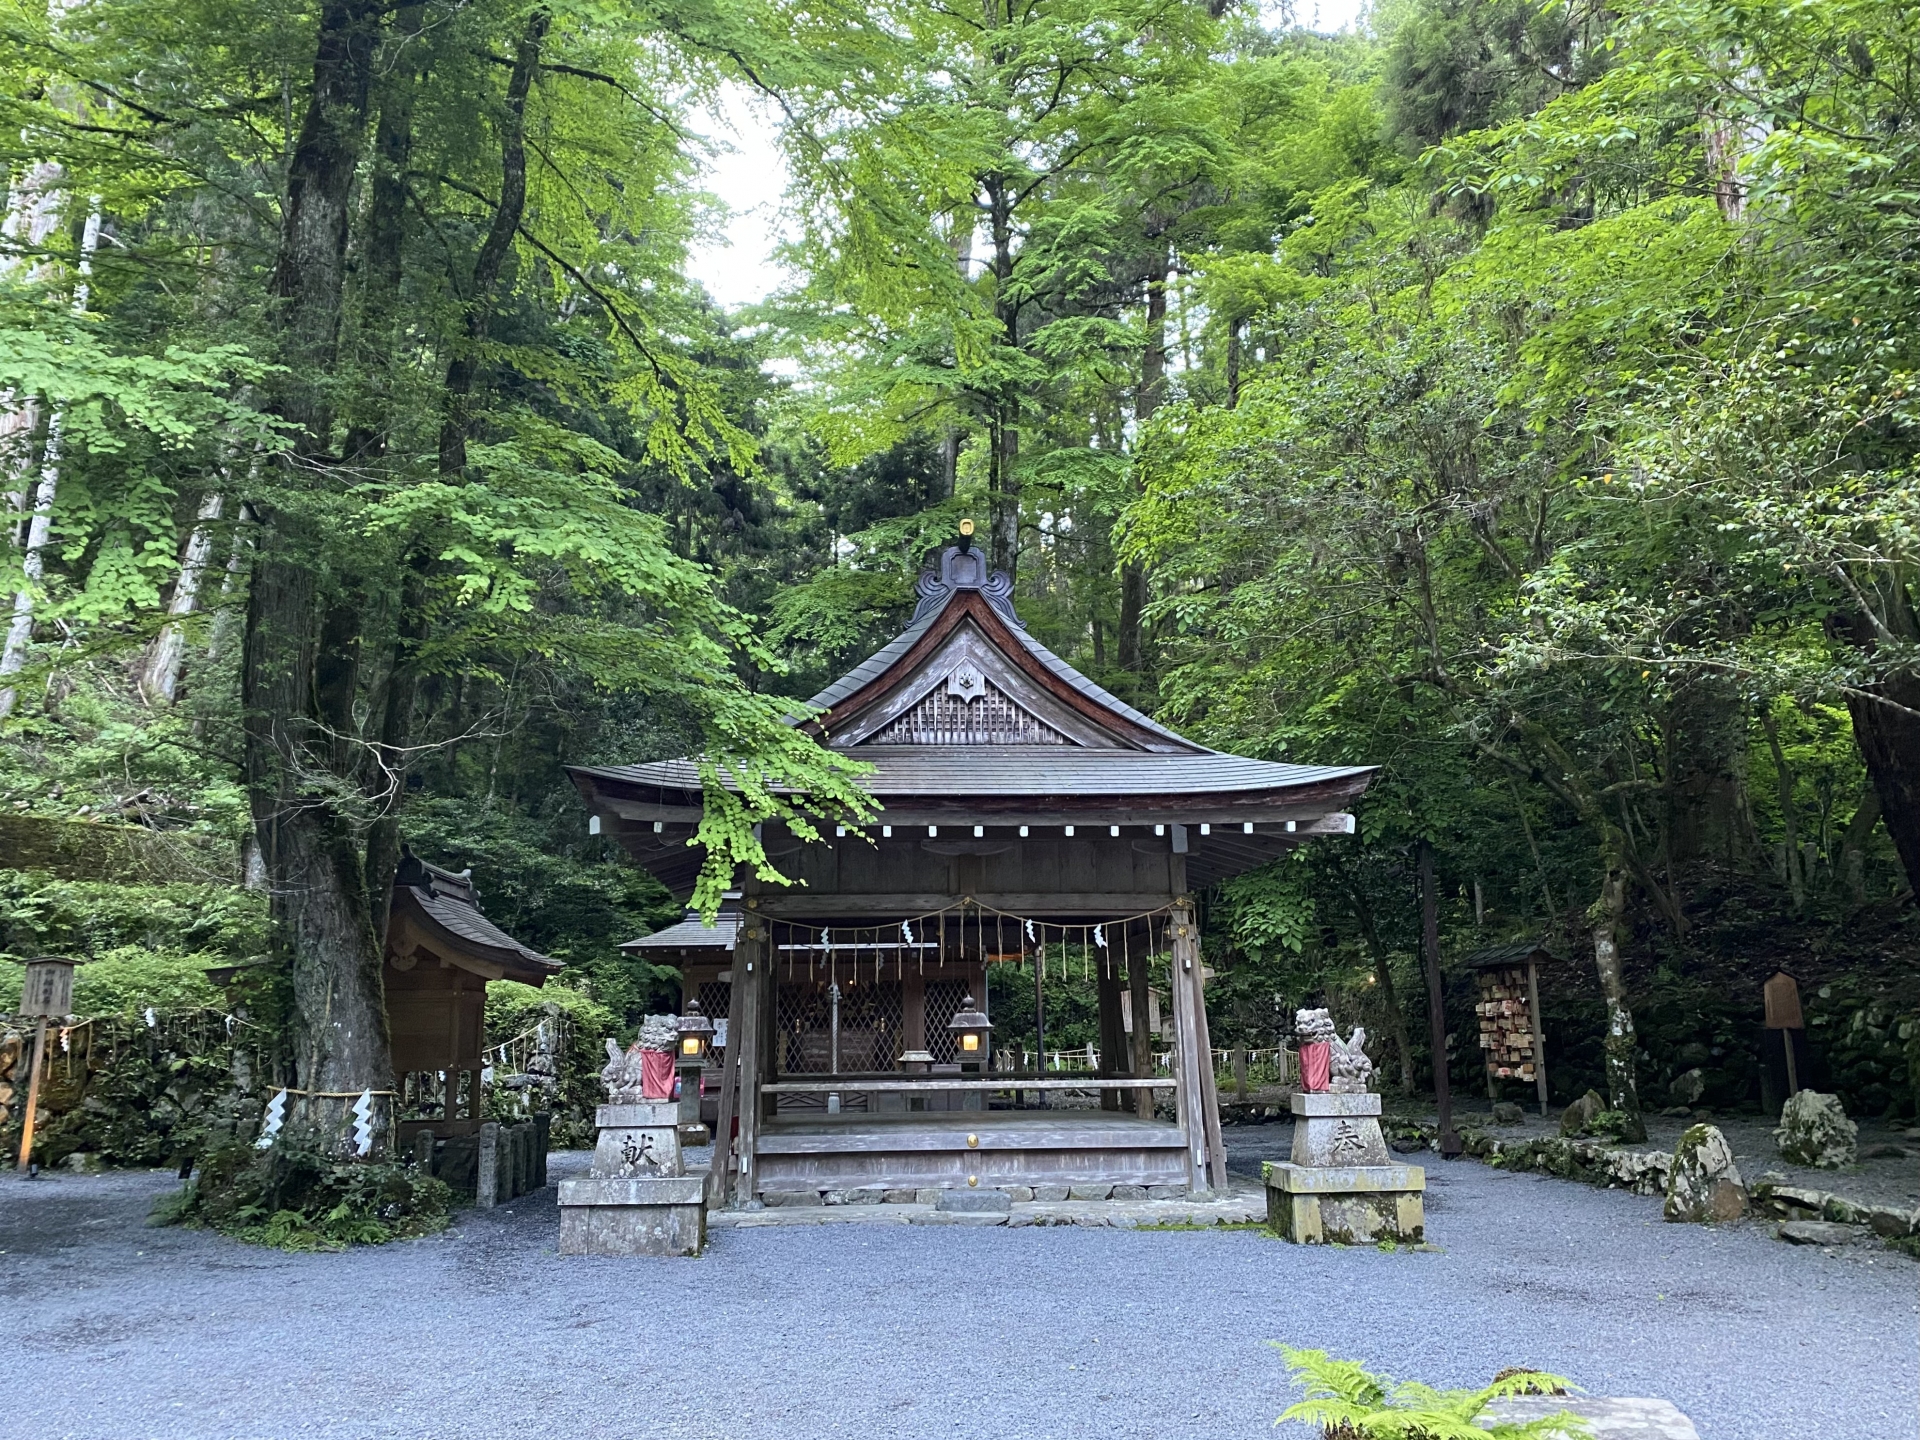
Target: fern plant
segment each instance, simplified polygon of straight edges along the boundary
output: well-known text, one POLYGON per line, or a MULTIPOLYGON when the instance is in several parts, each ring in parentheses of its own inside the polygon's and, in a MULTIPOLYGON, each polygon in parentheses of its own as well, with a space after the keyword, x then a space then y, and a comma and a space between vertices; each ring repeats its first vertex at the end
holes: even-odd
POLYGON ((1566 1411, 1525 1421, 1486 1420, 1485 1411, 1493 1401, 1519 1395, 1567 1393, 1563 1377, 1527 1370, 1505 1370, 1484 1388, 1444 1390, 1367 1371, 1359 1362, 1332 1358, 1323 1350, 1278 1345, 1296 1384, 1306 1396, 1279 1416, 1281 1421, 1296 1420, 1319 1425, 1325 1440, 1574 1440, 1589 1433, 1587 1421, 1566 1411))

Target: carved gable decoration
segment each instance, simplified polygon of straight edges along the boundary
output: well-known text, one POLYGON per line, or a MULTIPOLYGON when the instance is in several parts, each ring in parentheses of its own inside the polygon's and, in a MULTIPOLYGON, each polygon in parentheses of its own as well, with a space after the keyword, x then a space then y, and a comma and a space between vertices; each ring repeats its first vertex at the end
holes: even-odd
POLYGON ((951 637, 884 696, 833 730, 831 743, 842 748, 866 744, 946 746, 1062 745, 1115 749, 1122 741, 1048 692, 970 623, 960 626, 951 637))
POLYGON ((971 665, 962 665, 947 677, 946 684, 930 691, 907 711, 883 726, 862 743, 885 745, 1064 745, 1072 743, 1064 734, 1023 708, 971 665))

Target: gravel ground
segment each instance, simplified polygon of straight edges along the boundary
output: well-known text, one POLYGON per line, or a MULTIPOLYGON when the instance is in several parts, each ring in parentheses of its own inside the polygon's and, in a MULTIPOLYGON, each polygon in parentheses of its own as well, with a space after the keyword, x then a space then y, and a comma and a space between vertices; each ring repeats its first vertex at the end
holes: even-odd
MULTIPOLYGON (((443 1237, 338 1255, 286 1255, 141 1223, 150 1200, 175 1182, 161 1173, 0 1179, 0 1282, 15 1360, 0 1372, 0 1407, 19 1436, 132 1437, 716 1437, 1211 1437, 1266 1436, 1290 1392, 1268 1338, 1315 1345, 1438 1384, 1471 1384, 1514 1362, 1560 1370, 1594 1393, 1667 1396, 1694 1417, 1705 1440, 1892 1440, 1920 1432, 1920 1266, 1885 1252, 1787 1247, 1754 1224, 1727 1230, 1662 1225, 1653 1200, 1429 1157, 1431 1253, 1290 1247, 1259 1232, 831 1226, 722 1232, 697 1262, 558 1258, 552 1190, 489 1213, 469 1212, 443 1237)), ((1284 1152, 1285 1125, 1233 1131, 1234 1169, 1284 1152)))

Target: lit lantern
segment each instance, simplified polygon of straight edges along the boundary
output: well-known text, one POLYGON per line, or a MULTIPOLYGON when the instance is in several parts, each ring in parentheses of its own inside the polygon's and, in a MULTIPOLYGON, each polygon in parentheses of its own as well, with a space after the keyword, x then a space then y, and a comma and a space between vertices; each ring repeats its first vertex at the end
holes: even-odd
POLYGON ((679 1105, 677 1123, 682 1145, 702 1145, 708 1143, 709 1135, 701 1114, 704 1070, 715 1027, 704 1014, 696 1000, 689 1000, 686 1011, 678 1019, 678 1050, 676 1061, 679 1105))
POLYGON ((679 1058, 682 1064, 704 1062, 715 1028, 712 1023, 703 1013, 697 1000, 689 1000, 687 1011, 679 1017, 679 1058))
POLYGON ((989 1039, 992 1028, 987 1016, 975 1008, 974 998, 969 994, 964 998, 960 1009, 948 1023, 948 1030, 954 1039, 956 1059, 966 1068, 985 1068, 989 1047, 989 1039))

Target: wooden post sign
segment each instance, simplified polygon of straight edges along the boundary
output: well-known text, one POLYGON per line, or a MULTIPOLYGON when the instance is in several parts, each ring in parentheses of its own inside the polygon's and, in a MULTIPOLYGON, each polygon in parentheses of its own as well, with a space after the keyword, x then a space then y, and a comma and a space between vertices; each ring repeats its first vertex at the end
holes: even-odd
POLYGON ((1785 1058, 1789 1099, 1799 1091, 1793 1032, 1804 1028, 1803 1014, 1796 978, 1784 970, 1776 971, 1763 985, 1764 1028, 1781 1031, 1785 1058))
POLYGON ((27 962, 20 1015, 27 1017, 57 1017, 69 1015, 72 1010, 73 969, 77 961, 63 957, 43 957, 27 962))
POLYGON ((75 960, 64 957, 43 957, 27 962, 20 1015, 38 1018, 17 1168, 26 1172, 30 1166, 41 1074, 44 1065, 48 1016, 68 1016, 72 1007, 72 977, 75 960))

